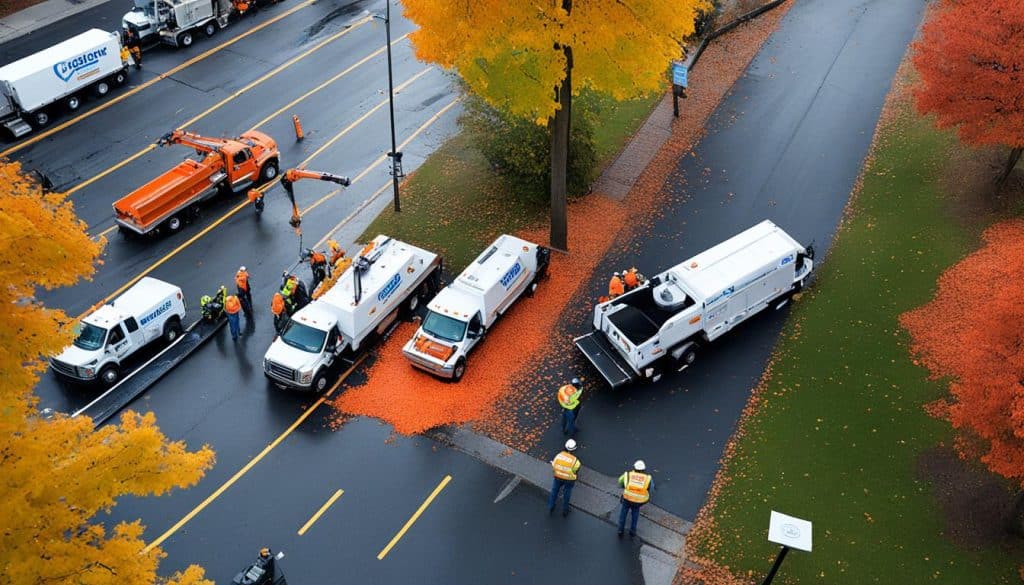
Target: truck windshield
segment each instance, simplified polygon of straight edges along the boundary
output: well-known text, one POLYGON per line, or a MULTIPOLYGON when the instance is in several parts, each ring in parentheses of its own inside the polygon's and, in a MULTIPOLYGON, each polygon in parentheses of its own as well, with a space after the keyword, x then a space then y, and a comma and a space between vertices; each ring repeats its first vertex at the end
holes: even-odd
POLYGON ((92 351, 100 349, 103 345, 108 332, 107 330, 88 323, 84 323, 78 336, 73 343, 75 346, 85 350, 92 351))
POLYGON ((466 331, 467 323, 432 311, 428 311, 428 316, 423 320, 422 328, 425 332, 435 337, 449 341, 456 342, 463 340, 466 331))
POLYGON ((314 353, 319 353, 323 347, 326 336, 326 332, 305 325, 296 321, 290 321, 283 333, 281 335, 281 339, 288 345, 307 352, 314 353))

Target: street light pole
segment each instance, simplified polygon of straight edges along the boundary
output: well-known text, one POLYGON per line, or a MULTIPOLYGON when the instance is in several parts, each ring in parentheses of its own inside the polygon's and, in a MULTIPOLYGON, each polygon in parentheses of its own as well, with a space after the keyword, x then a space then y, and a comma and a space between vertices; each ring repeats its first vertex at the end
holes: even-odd
POLYGON ((384 19, 386 32, 389 98, 391 137, 391 151, 387 154, 392 160, 392 168, 394 211, 400 212, 399 178, 400 180, 402 153, 397 152, 394 107, 394 100, 391 43, 390 24, 390 0, 385 0, 386 10, 384 19))

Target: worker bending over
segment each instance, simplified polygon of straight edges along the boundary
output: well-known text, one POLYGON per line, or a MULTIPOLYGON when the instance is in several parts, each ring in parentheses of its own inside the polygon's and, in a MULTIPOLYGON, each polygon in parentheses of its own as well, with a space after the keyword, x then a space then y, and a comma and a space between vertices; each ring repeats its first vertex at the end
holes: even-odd
POLYGON ((613 299, 625 293, 625 285, 619 272, 615 272, 608 285, 608 295, 609 299, 613 299))

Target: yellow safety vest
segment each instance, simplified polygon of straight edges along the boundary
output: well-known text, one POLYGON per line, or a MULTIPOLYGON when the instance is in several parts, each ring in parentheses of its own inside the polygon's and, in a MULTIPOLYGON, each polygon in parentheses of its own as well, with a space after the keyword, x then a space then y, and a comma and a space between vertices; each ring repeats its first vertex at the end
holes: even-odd
POLYGON ((628 471, 620 478, 620 482, 624 483, 623 498, 629 502, 641 504, 648 502, 650 498, 649 492, 649 488, 651 481, 651 476, 637 471, 628 471))
POLYGON ((579 459, 566 451, 562 451, 556 456, 552 462, 552 467, 556 478, 564 480, 573 481, 577 480, 577 472, 581 465, 579 459))
POLYGON ((579 404, 579 399, 582 393, 581 390, 570 384, 566 384, 559 388, 557 396, 560 404, 563 408, 571 410, 575 409, 579 404))

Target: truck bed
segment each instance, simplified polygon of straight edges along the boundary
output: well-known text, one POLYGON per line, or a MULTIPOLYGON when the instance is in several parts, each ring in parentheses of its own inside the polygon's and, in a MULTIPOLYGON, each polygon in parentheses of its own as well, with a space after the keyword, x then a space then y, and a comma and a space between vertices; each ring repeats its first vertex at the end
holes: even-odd
POLYGON ((174 212, 213 193, 225 175, 212 165, 187 159, 173 168, 114 203, 113 207, 118 221, 129 224, 142 232, 149 231, 174 212))
POLYGON ((613 389, 626 385, 639 377, 611 345, 602 333, 596 331, 573 340, 578 348, 613 389))

